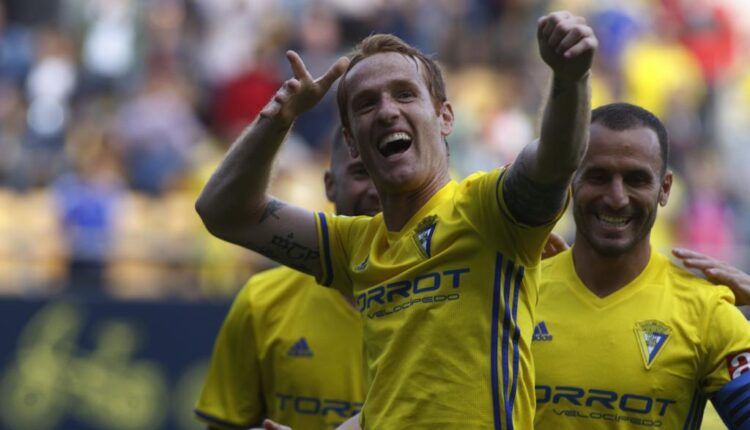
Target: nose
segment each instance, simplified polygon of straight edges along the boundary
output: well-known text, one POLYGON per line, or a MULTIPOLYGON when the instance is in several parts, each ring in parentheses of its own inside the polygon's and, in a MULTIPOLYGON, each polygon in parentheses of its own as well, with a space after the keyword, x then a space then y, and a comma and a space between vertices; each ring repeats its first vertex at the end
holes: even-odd
POLYGON ((390 95, 384 95, 381 100, 378 113, 378 119, 382 122, 387 124, 393 122, 400 114, 399 107, 397 101, 393 99, 390 95))
POLYGON ((629 198, 624 184, 622 178, 616 177, 612 179, 604 201, 612 208, 616 210, 627 206, 629 202, 629 198))

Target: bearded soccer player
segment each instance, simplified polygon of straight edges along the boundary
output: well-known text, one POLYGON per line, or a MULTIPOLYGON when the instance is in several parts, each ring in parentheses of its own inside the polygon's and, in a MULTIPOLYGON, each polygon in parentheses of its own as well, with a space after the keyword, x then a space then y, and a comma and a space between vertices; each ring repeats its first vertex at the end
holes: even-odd
POLYGON ((617 429, 636 428, 699 429, 706 400, 711 399, 720 416, 731 429, 750 429, 750 325, 734 304, 734 297, 728 287, 719 287, 684 270, 650 247, 649 236, 659 207, 667 204, 673 177, 667 169, 668 139, 663 125, 653 114, 633 105, 619 103, 596 108, 592 113, 588 150, 573 182, 573 210, 577 231, 573 248, 544 261, 536 326, 532 345, 536 371, 536 429, 617 429))
POLYGON ((253 124, 239 137, 205 188, 196 206, 208 229, 217 236, 255 250, 282 263, 314 275, 320 283, 355 297, 364 321, 364 350, 369 388, 359 421, 363 429, 393 429, 407 424, 410 429, 531 428, 534 410, 532 362, 530 352, 541 252, 545 239, 567 202, 567 187, 585 151, 590 113, 589 71, 597 40, 582 19, 563 11, 539 19, 537 32, 540 54, 552 71, 552 87, 542 123, 540 139, 529 144, 510 168, 475 174, 458 183, 449 180, 447 138, 453 127, 453 113, 439 68, 432 59, 392 35, 373 35, 363 41, 349 59, 341 59, 322 77, 314 81, 295 52, 287 53, 295 77, 287 81, 253 124), (272 159, 295 118, 317 102, 340 75, 337 97, 344 132, 353 155, 361 157, 380 195, 383 212, 375 217, 348 217, 312 212, 283 203, 265 194, 272 159))
MULTIPOLYGON (((317 287, 313 277, 282 266, 259 274, 251 278, 237 296, 218 336, 204 388, 195 410, 196 416, 213 429, 235 429, 259 426, 264 417, 304 430, 332 429, 360 410, 365 395, 361 344, 362 340, 361 318, 352 301, 336 291, 317 287)), ((327 199, 334 203, 338 215, 375 215, 380 209, 376 191, 361 161, 351 158, 339 129, 333 139, 330 169, 324 176, 327 199)))

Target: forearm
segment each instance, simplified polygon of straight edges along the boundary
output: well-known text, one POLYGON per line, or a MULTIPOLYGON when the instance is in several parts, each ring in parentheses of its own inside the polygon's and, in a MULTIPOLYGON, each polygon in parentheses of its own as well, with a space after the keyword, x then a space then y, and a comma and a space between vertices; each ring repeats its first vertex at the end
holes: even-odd
POLYGON ((509 210, 516 220, 531 225, 540 225, 552 220, 559 212, 565 201, 567 188, 586 151, 590 117, 590 88, 589 77, 593 56, 598 43, 590 27, 585 25, 585 20, 562 10, 543 17, 538 22, 537 35, 541 57, 553 72, 553 81, 543 115, 540 138, 526 146, 511 166, 504 181, 504 197, 509 210))
POLYGON ((268 199, 267 191, 271 172, 275 157, 291 126, 291 121, 283 119, 278 115, 266 116, 260 115, 242 133, 234 142, 202 191, 196 203, 196 209, 209 230, 220 237, 240 223, 257 223, 266 207, 268 199))
POLYGON ((545 184, 567 183, 580 163, 586 151, 590 118, 590 104, 591 94, 589 72, 577 80, 571 82, 554 75, 548 101, 544 111, 539 142, 534 161, 528 163, 527 175, 534 181, 545 184))

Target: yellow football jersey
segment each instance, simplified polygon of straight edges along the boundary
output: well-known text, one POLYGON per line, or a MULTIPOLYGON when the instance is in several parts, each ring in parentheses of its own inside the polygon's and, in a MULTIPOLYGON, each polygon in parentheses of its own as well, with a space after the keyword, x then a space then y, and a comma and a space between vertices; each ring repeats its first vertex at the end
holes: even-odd
MULTIPOLYGON (((532 348, 536 365, 536 398, 537 402, 536 429, 614 429, 637 428, 696 429, 700 427, 706 400, 727 397, 718 392, 733 384, 747 384, 750 372, 745 364, 750 356, 750 324, 733 304, 734 298, 728 288, 711 284, 672 263, 667 257, 653 251, 647 266, 639 276, 623 288, 603 298, 599 298, 584 286, 574 270, 572 252, 568 250, 542 263, 543 275, 532 348)), ((729 396, 734 405, 723 400, 717 407, 720 413, 725 409, 735 420, 743 417, 750 393, 740 390, 729 396)))
POLYGON ((253 276, 237 296, 218 335, 205 385, 195 410, 197 417, 213 426, 231 429, 246 428, 268 418, 300 430, 334 428, 360 410, 365 392, 363 375, 361 318, 355 308, 339 292, 320 287, 312 277, 287 268, 277 268, 253 276))
POLYGON ((373 217, 347 217, 318 214, 319 240, 323 273, 319 282, 355 296, 364 321, 364 338, 369 387, 359 424, 366 429, 514 429, 531 428, 534 409, 533 372, 530 350, 534 304, 536 303, 541 250, 554 223, 539 227, 528 227, 515 222, 505 206, 502 193, 503 168, 493 172, 473 174, 460 183, 452 182, 442 188, 397 232, 388 231, 380 214, 373 217))

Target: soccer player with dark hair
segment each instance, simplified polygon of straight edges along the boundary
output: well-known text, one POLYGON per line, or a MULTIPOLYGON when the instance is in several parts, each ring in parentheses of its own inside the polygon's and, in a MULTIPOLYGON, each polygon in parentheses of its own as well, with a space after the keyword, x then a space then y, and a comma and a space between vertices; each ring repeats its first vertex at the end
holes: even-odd
MULTIPOLYGON (((232 429, 259 426, 263 418, 268 418, 295 428, 308 430, 331 429, 359 411, 365 394, 362 355, 362 332, 360 316, 352 300, 334 290, 318 288, 313 277, 286 267, 281 267, 257 274, 251 278, 237 296, 217 338, 207 378, 195 410, 196 416, 213 428, 232 429)), ((334 203, 337 215, 374 215, 380 211, 379 201, 374 187, 361 161, 351 158, 339 127, 332 140, 330 169, 324 175, 327 198, 334 203)))
POLYGON ((619 429, 634 428, 699 429, 706 400, 710 399, 730 429, 750 429, 750 325, 734 304, 732 292, 724 286, 718 287, 671 262, 667 257, 651 249, 649 238, 658 208, 667 204, 673 178, 667 167, 668 147, 667 134, 658 118, 645 110, 623 102, 594 109, 587 152, 573 180, 573 212, 577 230, 573 247, 543 262, 537 321, 532 345, 536 371, 536 429, 619 429))
POLYGON ((364 429, 391 429, 406 425, 411 429, 492 428, 496 429, 531 428, 534 413, 533 369, 530 351, 541 253, 546 237, 566 205, 568 185, 586 149, 590 111, 589 72, 597 41, 583 19, 561 11, 539 19, 537 32, 540 55, 553 72, 552 86, 541 126, 540 139, 529 144, 510 167, 472 175, 459 183, 449 180, 446 138, 453 129, 453 109, 447 100, 440 70, 432 59, 392 35, 373 35, 364 40, 349 60, 343 58, 319 79, 313 80, 297 53, 287 54, 294 73, 260 115, 236 141, 201 194, 196 207, 208 229, 221 238, 248 247, 282 263, 314 275, 320 283, 355 297, 364 321, 364 350, 369 388, 359 421, 364 429), (282 202, 266 194, 269 173, 275 153, 296 117, 317 103, 339 75, 338 99, 344 132, 352 155, 361 157, 377 189, 384 212, 373 217, 349 217, 311 212, 282 202))

